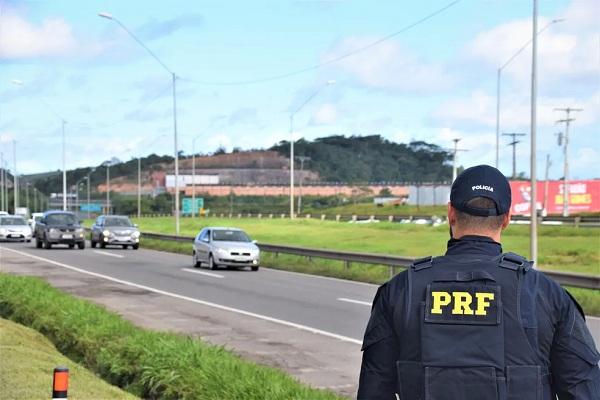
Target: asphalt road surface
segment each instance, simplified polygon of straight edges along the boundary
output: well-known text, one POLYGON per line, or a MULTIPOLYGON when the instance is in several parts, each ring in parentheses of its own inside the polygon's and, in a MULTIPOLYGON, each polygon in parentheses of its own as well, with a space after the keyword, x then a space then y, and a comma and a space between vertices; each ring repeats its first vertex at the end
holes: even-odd
MULTIPOLYGON (((209 342, 223 345, 255 361, 280 368, 313 386, 327 388, 351 396, 355 394, 360 364, 360 345, 377 286, 368 284, 262 268, 257 272, 248 271, 195 269, 191 268, 191 257, 149 250, 91 249, 80 250, 57 247, 49 251, 35 248, 34 244, 4 243, 0 246, 0 266, 4 272, 42 276, 54 286, 102 304, 144 327, 183 332, 200 336, 209 342)), ((600 343, 600 318, 587 318, 597 343, 600 343)))

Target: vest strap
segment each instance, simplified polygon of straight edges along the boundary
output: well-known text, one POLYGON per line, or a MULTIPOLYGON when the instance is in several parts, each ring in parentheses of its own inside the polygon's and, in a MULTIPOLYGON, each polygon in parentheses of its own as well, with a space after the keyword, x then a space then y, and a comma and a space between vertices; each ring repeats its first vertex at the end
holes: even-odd
POLYGON ((428 268, 430 268, 432 265, 433 256, 428 256, 423 258, 417 259, 411 264, 411 268, 417 271, 428 268))
POLYGON ((526 271, 531 268, 531 263, 525 258, 517 254, 509 252, 502 255, 499 262, 500 267, 516 271, 520 269, 524 269, 526 271))

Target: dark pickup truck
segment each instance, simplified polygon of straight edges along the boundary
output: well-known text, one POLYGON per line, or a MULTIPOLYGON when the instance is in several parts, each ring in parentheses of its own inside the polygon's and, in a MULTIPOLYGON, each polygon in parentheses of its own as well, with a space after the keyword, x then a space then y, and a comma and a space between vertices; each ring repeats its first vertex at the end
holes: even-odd
POLYGON ((35 227, 36 247, 41 248, 50 249, 55 244, 66 244, 70 248, 74 248, 76 244, 80 250, 85 248, 85 241, 84 230, 75 214, 71 212, 63 211, 46 211, 41 220, 36 223, 35 227))

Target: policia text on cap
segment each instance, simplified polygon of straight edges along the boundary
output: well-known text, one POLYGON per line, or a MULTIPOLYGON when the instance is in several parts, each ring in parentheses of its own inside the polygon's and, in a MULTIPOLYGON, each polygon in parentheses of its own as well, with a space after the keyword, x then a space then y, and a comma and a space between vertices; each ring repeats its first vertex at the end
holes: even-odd
POLYGON ((376 295, 363 343, 363 356, 358 395, 358 399, 448 400, 549 400, 558 398, 562 400, 600 400, 600 356, 585 323, 583 314, 578 304, 564 289, 543 274, 531 268, 533 263, 514 253, 503 253, 500 243, 501 233, 509 224, 511 195, 509 183, 499 171, 489 166, 482 165, 466 169, 453 183, 448 213, 451 235, 445 256, 424 258, 380 287, 376 295))

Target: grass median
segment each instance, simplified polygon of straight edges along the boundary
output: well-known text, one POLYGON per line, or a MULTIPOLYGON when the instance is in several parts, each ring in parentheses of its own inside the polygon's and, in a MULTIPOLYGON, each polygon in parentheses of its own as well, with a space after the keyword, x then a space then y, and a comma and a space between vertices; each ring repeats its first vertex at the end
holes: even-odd
POLYGON ((70 400, 87 399, 106 399, 125 400, 138 398, 133 395, 107 383, 82 366, 70 360, 59 352, 51 342, 41 334, 34 330, 8 320, 0 318, 0 356, 2 360, 0 364, 0 397, 5 400, 12 399, 44 399, 50 397, 53 377, 53 369, 57 366, 67 366, 70 370, 68 395, 70 400))
POLYGON ((37 278, 14 276, 0 273, 0 316, 33 328, 43 334, 64 354, 74 361, 80 363, 112 384, 116 385, 139 397, 151 399, 208 399, 213 400, 241 398, 246 399, 296 399, 327 400, 340 398, 331 392, 313 389, 301 384, 283 372, 246 361, 221 347, 206 344, 198 339, 181 335, 143 330, 99 306, 63 293, 37 278))

